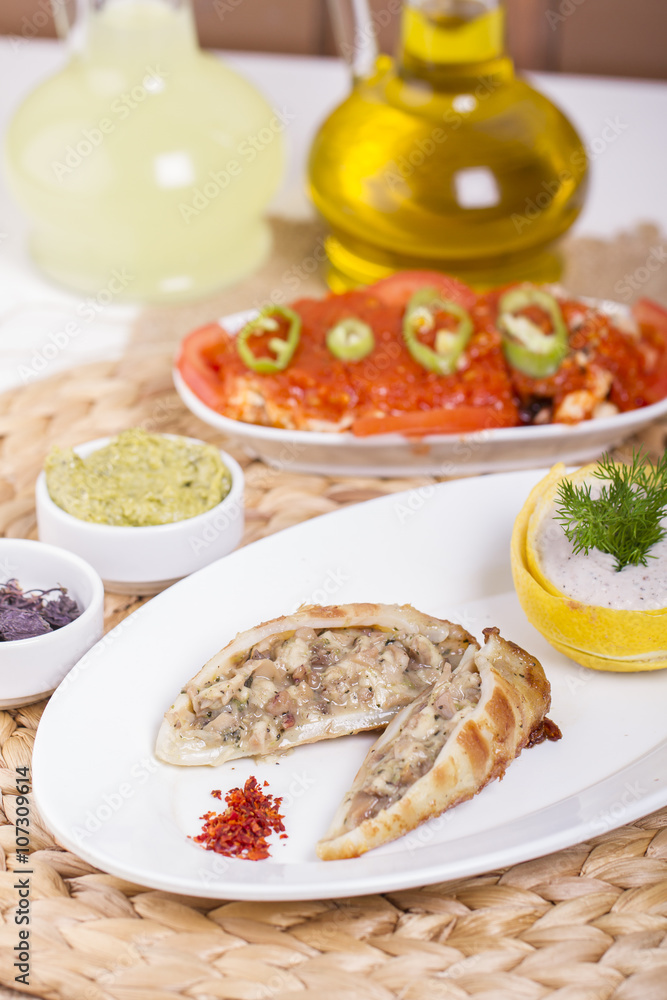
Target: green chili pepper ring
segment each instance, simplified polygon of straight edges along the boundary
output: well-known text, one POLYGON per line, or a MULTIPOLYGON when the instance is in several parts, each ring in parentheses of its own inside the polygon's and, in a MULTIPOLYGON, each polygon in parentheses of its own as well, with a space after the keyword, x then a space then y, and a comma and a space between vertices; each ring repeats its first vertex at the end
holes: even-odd
POLYGON ((358 361, 364 358, 373 350, 375 343, 373 332, 368 324, 354 317, 350 317, 341 320, 328 330, 326 337, 326 344, 330 352, 340 360, 349 361, 358 361))
POLYGON ((511 366, 533 378, 549 377, 557 372, 569 349, 568 331, 558 302, 552 294, 533 286, 511 289, 499 299, 498 323, 503 339, 503 350, 507 360, 511 366), (529 319, 516 313, 531 305, 539 306, 549 315, 553 328, 553 333, 547 334, 529 319))
POLYGON ((413 359, 428 370, 443 375, 451 375, 456 369, 457 363, 473 333, 473 322, 467 310, 454 301, 441 297, 436 289, 424 288, 414 293, 408 303, 403 319, 403 334, 406 345, 413 359), (418 335, 421 331, 432 331, 435 324, 435 316, 437 312, 445 312, 459 320, 455 331, 437 330, 435 336, 435 350, 419 340, 418 335))
POLYGON ((300 316, 289 308, 280 306, 268 306, 261 310, 258 316, 249 321, 236 337, 236 345, 239 356, 247 367, 260 374, 270 374, 284 370, 292 359, 300 338, 302 321, 300 316), (287 319, 290 324, 286 339, 279 336, 271 338, 268 345, 274 356, 267 355, 255 356, 248 342, 251 337, 264 332, 280 329, 276 316, 287 319))

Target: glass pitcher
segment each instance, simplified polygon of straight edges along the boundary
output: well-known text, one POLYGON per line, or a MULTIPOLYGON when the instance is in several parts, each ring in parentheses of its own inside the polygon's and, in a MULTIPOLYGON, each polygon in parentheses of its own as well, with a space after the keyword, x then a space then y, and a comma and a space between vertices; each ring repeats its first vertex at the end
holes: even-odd
MULTIPOLYGON (((213 56, 199 50, 189 0, 78 0, 76 18, 70 32, 71 58, 63 70, 37 88, 19 108, 10 125, 6 139, 5 162, 10 186, 32 222, 31 251, 35 262, 54 279, 77 290, 94 294, 109 286, 125 298, 167 302, 196 297, 237 280, 260 263, 271 241, 262 214, 282 176, 284 121, 249 83, 213 56)), ((61 24, 65 8, 59 0, 56 9, 61 24)))
POLYGON ((572 224, 582 208, 587 176, 587 158, 582 142, 565 116, 545 97, 516 75, 504 47, 505 4, 495 0, 391 0, 374 16, 366 0, 330 0, 341 49, 352 69, 352 93, 323 123, 312 145, 309 168, 310 192, 315 205, 328 224, 329 283, 336 291, 371 282, 402 268, 426 268, 450 272, 480 288, 513 280, 555 280, 562 266, 553 242, 572 224), (374 27, 380 17, 400 16, 400 42, 396 59, 378 53, 374 27))

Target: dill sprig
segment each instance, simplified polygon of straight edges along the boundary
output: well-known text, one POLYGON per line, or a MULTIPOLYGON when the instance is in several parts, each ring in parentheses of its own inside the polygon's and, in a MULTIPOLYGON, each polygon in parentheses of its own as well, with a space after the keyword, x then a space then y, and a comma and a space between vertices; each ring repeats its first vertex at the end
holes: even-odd
POLYGON ((562 480, 557 492, 557 519, 562 525, 566 536, 573 544, 574 553, 583 552, 587 555, 591 547, 614 556, 617 572, 630 565, 647 565, 647 558, 655 558, 649 550, 666 535, 667 529, 660 523, 667 512, 667 450, 656 464, 649 462, 641 450, 633 453, 631 464, 616 464, 607 453, 601 459, 593 476, 605 481, 597 498, 591 495, 591 484, 576 485, 569 479, 562 480))

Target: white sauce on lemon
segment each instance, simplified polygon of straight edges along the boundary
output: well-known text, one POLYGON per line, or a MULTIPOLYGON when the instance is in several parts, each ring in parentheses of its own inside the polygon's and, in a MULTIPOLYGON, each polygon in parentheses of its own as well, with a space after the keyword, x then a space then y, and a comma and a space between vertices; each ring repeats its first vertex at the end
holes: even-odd
MULTIPOLYGON (((536 540, 536 554, 543 573, 562 593, 582 603, 620 610, 659 610, 667 607, 667 537, 653 546, 647 559, 647 566, 627 566, 616 572, 614 556, 591 547, 588 554, 573 552, 573 543, 568 540, 560 523, 554 519, 555 505, 550 519, 546 517, 536 540)), ((667 518, 662 524, 667 525, 667 518)))

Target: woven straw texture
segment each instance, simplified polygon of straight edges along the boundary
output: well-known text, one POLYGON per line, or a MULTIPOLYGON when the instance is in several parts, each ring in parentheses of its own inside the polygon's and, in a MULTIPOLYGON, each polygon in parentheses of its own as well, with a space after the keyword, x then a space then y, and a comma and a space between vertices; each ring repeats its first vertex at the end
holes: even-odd
MULTIPOLYGON (((7 997, 29 994, 51 1000, 213 1000, 298 1000, 316 995, 317 1000, 511 1000, 667 1000, 667 809, 558 854, 467 880, 383 895, 345 900, 280 903, 247 903, 179 897, 146 889, 97 871, 56 843, 31 804, 31 965, 29 986, 15 982, 14 948, 17 943, 15 867, 16 767, 29 766, 35 733, 45 703, 0 713, 0 775, 3 804, 0 821, 0 994, 7 997)), ((134 426, 198 436, 227 446, 224 440, 185 411, 172 389, 170 373, 173 345, 194 324, 254 302, 286 285, 286 261, 318 259, 319 236, 312 226, 275 226, 276 253, 263 272, 241 288, 195 307, 144 312, 124 358, 71 370, 0 396, 0 533, 15 537, 36 537, 32 487, 50 445, 73 444, 134 426)), ((245 543, 316 515, 377 496, 433 482, 429 477, 389 480, 298 475, 270 469, 230 448, 244 467, 247 481, 245 543)), ((612 297, 614 282, 643 265, 658 237, 649 226, 610 245, 581 240, 569 245, 569 288, 612 297)), ((106 595, 106 624, 109 629, 146 599, 106 595)), ((667 425, 648 430, 643 441, 655 455, 667 444, 667 425)), ((667 301, 667 277, 659 274, 643 292, 667 301)), ((299 295, 322 288, 306 268, 299 295)))

